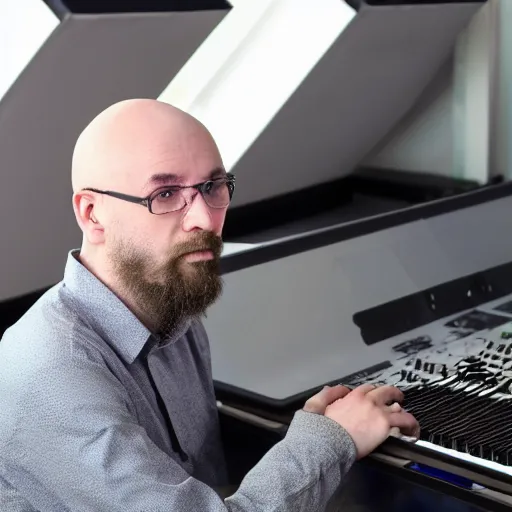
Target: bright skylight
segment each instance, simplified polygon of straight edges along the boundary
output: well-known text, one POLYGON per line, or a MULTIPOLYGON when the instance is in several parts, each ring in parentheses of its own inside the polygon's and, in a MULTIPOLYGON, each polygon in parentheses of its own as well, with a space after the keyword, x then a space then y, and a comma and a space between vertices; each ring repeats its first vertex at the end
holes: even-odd
POLYGON ((40 0, 5 0, 1 2, 0 13, 0 100, 10 88, 14 82, 48 37, 59 24, 59 20, 46 4, 40 0))
POLYGON ((232 168, 357 13, 340 0, 256 0, 237 0, 232 2, 234 7, 183 68, 159 98, 189 112, 203 122, 212 133, 218 144, 228 169, 232 168))

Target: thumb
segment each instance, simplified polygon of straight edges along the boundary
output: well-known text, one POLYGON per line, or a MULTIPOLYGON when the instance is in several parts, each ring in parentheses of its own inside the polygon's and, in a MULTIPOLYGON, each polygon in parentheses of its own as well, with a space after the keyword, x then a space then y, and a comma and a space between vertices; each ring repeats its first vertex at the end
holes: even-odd
POLYGON ((318 393, 310 398, 305 404, 303 409, 304 411, 323 415, 325 413, 327 406, 335 401, 344 397, 352 391, 341 384, 333 387, 326 386, 318 393))

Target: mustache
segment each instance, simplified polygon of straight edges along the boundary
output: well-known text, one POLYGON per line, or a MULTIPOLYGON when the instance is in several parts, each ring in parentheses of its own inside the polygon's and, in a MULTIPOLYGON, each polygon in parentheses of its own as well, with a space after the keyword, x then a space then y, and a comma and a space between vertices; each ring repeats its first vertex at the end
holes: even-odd
POLYGON ((175 247, 173 252, 175 258, 180 258, 189 253, 201 251, 211 251, 216 258, 220 258, 223 246, 222 238, 211 232, 202 232, 195 235, 190 239, 180 243, 175 247))

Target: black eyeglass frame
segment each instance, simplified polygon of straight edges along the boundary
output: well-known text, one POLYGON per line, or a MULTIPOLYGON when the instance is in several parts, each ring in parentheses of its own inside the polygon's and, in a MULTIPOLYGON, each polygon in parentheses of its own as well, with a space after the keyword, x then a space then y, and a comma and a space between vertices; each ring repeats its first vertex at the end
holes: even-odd
POLYGON ((205 196, 207 186, 212 183, 216 183, 223 180, 228 186, 229 196, 231 202, 234 192, 236 179, 234 174, 230 173, 226 173, 226 175, 218 178, 214 178, 197 184, 185 186, 176 185, 172 185, 160 187, 144 198, 108 190, 102 190, 89 187, 81 190, 89 191, 110 196, 119 199, 141 205, 147 207, 150 213, 156 215, 162 215, 166 213, 171 213, 175 211, 179 211, 186 206, 186 202, 182 208, 163 213, 155 213, 152 209, 152 202, 162 191, 170 189, 176 191, 192 188, 197 189, 209 207, 218 209, 227 207, 228 205, 217 207, 210 206, 205 196))

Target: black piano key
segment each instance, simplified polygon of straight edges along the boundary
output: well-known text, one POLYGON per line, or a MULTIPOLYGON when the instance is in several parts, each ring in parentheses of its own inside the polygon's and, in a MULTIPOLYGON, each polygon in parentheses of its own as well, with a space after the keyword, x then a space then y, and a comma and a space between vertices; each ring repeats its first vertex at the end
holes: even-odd
MULTIPOLYGON (((399 382, 399 386, 404 393, 404 408, 416 416, 420 423, 421 429, 420 438, 431 443, 505 465, 512 465, 512 343, 481 338, 474 338, 467 346, 476 351, 472 354, 462 356, 458 362, 447 364, 442 351, 433 352, 421 359, 413 357, 403 361, 391 378, 399 382), (477 348, 479 343, 483 350, 477 348)), ((383 376, 380 380, 385 384, 383 376)), ((449 352, 457 353, 456 349, 449 352)))
MULTIPOLYGON (((421 389, 408 390, 404 393, 408 411, 416 415, 422 427, 421 438, 437 445, 467 453, 471 455, 504 464, 509 464, 512 457, 512 432, 497 439, 490 433, 504 430, 504 425, 510 425, 512 430, 512 401, 500 401, 488 396, 469 395, 463 391, 459 392, 448 389, 428 389, 428 385, 421 389), (496 416, 493 411, 500 412, 496 416), (493 442, 489 443, 492 438, 493 442)), ((505 388, 508 383, 502 383, 500 389, 505 388)))

